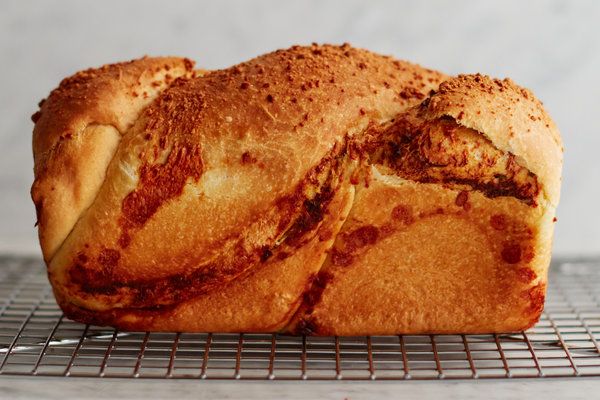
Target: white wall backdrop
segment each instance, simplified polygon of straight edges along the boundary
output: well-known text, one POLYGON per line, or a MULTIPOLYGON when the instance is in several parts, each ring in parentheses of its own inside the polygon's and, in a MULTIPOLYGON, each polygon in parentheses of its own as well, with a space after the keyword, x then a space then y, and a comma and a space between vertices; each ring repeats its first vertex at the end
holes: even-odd
POLYGON ((350 43, 451 73, 480 72, 499 77, 509 76, 519 83, 532 89, 545 104, 561 130, 566 148, 562 195, 555 241, 555 254, 599 254, 600 248, 600 1, 349 1, 194 1, 44 1, 2 0, 0 7, 0 252, 38 253, 34 210, 28 194, 32 178, 31 134, 32 124, 29 118, 39 101, 64 77, 82 68, 148 55, 183 55, 195 59, 199 65, 208 68, 222 68, 274 49, 313 42, 350 43))

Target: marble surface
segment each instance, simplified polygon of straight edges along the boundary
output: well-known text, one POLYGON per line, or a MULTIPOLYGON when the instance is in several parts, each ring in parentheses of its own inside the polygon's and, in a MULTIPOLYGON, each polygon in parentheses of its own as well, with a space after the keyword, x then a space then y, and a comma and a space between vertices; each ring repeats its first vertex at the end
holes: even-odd
POLYGON ((471 382, 464 381, 442 382, 365 382, 361 383, 343 382, 277 382, 201 381, 153 380, 133 381, 114 379, 91 379, 81 378, 61 379, 39 378, 34 380, 22 378, 0 378, 0 397, 10 399, 97 399, 199 399, 204 398, 258 400, 273 399, 371 400, 382 399, 458 399, 463 400, 480 399, 493 400, 516 399, 592 399, 592 395, 600 391, 600 381, 591 379, 515 380, 509 382, 496 380, 471 382))
POLYGON ((563 134, 566 151, 564 182, 556 232, 555 253, 562 254, 600 254, 600 215, 597 211, 600 195, 600 165, 597 154, 600 143, 600 44, 600 1, 423 1, 305 1, 301 2, 232 0, 204 2, 190 1, 167 2, 157 1, 38 1, 3 0, 0 4, 0 145, 2 152, 0 159, 0 252, 37 253, 34 210, 28 194, 32 176, 32 159, 30 145, 32 124, 29 119, 39 101, 64 77, 82 68, 145 55, 184 55, 197 60, 200 66, 208 68, 225 67, 268 51, 297 43, 324 42, 346 42, 417 62, 449 73, 480 72, 500 77, 510 76, 519 83, 532 89, 544 102, 563 134))

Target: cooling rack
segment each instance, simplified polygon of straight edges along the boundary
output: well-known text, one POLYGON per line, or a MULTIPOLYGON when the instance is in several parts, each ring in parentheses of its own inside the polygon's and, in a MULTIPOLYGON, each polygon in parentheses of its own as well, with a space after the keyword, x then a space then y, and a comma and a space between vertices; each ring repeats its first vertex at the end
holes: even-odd
POLYGON ((600 376, 600 259, 558 260, 552 264, 546 308, 539 323, 527 332, 502 335, 416 335, 349 337, 310 337, 266 334, 174 333, 122 332, 108 328, 76 323, 64 317, 54 301, 42 261, 32 258, 0 257, 0 375, 79 377, 227 379, 320 380, 367 380, 528 378, 600 376))

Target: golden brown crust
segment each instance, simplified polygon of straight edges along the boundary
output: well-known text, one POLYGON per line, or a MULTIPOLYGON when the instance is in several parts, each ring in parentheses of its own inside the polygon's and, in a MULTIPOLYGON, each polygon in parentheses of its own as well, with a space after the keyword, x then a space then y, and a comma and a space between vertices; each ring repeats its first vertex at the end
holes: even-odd
MULTIPOLYGON (((62 148, 47 137, 36 146, 36 180, 33 199, 52 198, 51 188, 68 175, 56 172, 68 153, 75 160, 68 181, 87 190, 86 202, 75 202, 63 195, 55 198, 53 207, 41 209, 40 235, 57 301, 71 319, 135 330, 220 331, 293 331, 316 334, 345 334, 515 330, 532 324, 542 310, 556 196, 554 176, 560 173, 561 157, 542 165, 539 156, 513 137, 505 148, 503 137, 516 127, 533 130, 536 138, 549 137, 559 147, 553 126, 533 126, 513 116, 536 111, 535 118, 550 121, 533 99, 524 109, 513 103, 516 85, 494 94, 495 105, 511 104, 511 108, 496 115, 495 107, 473 107, 488 100, 489 89, 463 90, 475 77, 452 78, 436 92, 446 75, 348 46, 309 46, 276 51, 228 69, 170 83, 154 100, 138 105, 126 126, 96 120, 78 136, 79 148, 69 143, 49 170, 43 148, 62 148), (50 221, 74 204, 78 205, 61 237, 50 221), (83 176, 84 145, 98 159, 83 176), (460 103, 464 113, 454 115, 453 102, 460 103), (470 125, 471 117, 489 122, 470 125), (468 234, 454 240, 457 230, 468 234)), ((93 75, 107 85, 115 84, 114 68, 93 75)), ((85 106, 69 118, 87 118, 85 106)), ((104 94, 118 98, 121 92, 113 87, 104 94)), ((184 62, 182 75, 191 75, 184 62)))
POLYGON ((351 206, 354 192, 353 187, 347 183, 338 190, 322 223, 314 227, 310 240, 300 246, 284 245, 275 249, 272 255, 248 274, 239 278, 220 288, 161 311, 150 309, 113 309, 106 312, 95 311, 91 312, 77 307, 57 295, 62 306, 69 317, 84 322, 115 326, 121 329, 137 330, 141 328, 154 331, 261 332, 275 332, 283 330, 301 303, 303 293, 309 288, 329 249, 351 206))
POLYGON ((51 92, 48 98, 40 102, 40 110, 32 116, 35 126, 33 134, 33 149, 35 164, 35 181, 32 188, 32 196, 37 209, 40 240, 45 260, 49 261, 85 208, 90 205, 104 178, 105 170, 120 140, 120 135, 130 127, 144 108, 178 76, 191 76, 193 63, 187 59, 177 58, 144 58, 124 63, 112 64, 99 68, 82 71, 62 81, 58 88, 51 92))

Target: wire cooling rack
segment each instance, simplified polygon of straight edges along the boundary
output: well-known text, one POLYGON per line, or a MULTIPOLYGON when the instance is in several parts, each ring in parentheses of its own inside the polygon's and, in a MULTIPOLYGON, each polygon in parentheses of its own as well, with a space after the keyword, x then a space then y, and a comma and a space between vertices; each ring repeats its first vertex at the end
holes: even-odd
POLYGON ((176 333, 119 332, 109 328, 79 324, 65 318, 55 302, 41 260, 0 256, 0 375, 154 378, 317 380, 368 380, 518 378, 600 376, 600 260, 560 260, 553 263, 545 312, 540 321, 533 329, 515 334, 499 335, 446 335, 339 337, 310 337, 266 334, 176 333))

